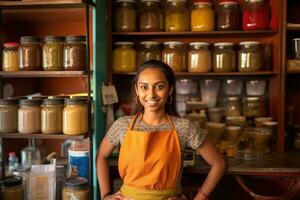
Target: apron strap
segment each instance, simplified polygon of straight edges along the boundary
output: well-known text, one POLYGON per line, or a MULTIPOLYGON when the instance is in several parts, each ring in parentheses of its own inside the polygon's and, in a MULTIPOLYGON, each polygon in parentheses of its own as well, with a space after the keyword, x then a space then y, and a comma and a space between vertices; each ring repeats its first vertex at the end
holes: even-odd
POLYGON ((131 131, 136 120, 140 114, 141 113, 138 113, 134 115, 129 125, 128 130, 129 131, 131 131))
POLYGON ((171 118, 169 114, 167 114, 168 121, 170 126, 172 130, 176 130, 175 127, 175 126, 172 119, 171 118))

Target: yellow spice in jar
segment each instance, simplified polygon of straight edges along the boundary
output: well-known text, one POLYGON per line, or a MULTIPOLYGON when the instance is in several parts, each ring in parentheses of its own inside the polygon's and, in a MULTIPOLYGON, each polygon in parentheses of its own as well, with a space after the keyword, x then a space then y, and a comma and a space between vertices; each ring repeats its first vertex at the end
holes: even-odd
POLYGON ((188 31, 189 29, 189 19, 186 15, 185 13, 169 13, 166 15, 165 22, 165 31, 175 32, 184 31, 188 31))
POLYGON ((192 11, 191 14, 191 30, 194 31, 213 31, 215 26, 215 23, 214 12, 211 8, 205 7, 200 7, 202 8, 197 8, 192 11))
POLYGON ((133 44, 134 43, 128 42, 117 42, 115 43, 117 47, 117 48, 114 49, 113 54, 113 71, 116 72, 132 72, 136 71, 136 50, 132 48, 133 44))
POLYGON ((3 53, 3 61, 2 65, 3 71, 18 71, 19 69, 19 54, 18 50, 14 51, 4 50, 3 53))

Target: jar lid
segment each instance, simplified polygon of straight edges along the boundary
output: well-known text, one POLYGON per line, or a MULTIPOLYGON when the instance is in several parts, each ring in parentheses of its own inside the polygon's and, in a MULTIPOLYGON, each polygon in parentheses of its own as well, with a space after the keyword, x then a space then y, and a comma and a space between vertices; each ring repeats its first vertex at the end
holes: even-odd
POLYGON ((274 121, 266 121, 262 123, 263 125, 270 126, 274 126, 278 125, 278 122, 274 121))
POLYGON ((125 2, 126 4, 126 2, 131 3, 135 3, 137 1, 133 0, 117 0, 116 3, 121 3, 125 2))
POLYGON ((21 36, 20 41, 22 42, 20 43, 29 42, 41 42, 41 39, 39 37, 31 36, 21 36))
POLYGON ((214 46, 232 46, 235 44, 228 42, 218 42, 220 43, 215 43, 214 46))
POLYGON ((41 99, 23 99, 19 101, 19 104, 22 105, 26 105, 30 106, 31 105, 35 106, 36 105, 40 105, 42 101, 41 99))
POLYGON ((231 131, 240 130, 241 130, 241 127, 239 126, 227 126, 226 129, 231 131))
POLYGON ((223 1, 225 2, 220 2, 219 5, 238 5, 238 3, 234 1, 223 1))
POLYGON ((227 100, 231 101, 235 101, 239 100, 239 97, 227 97, 227 100))
POLYGON ((192 42, 188 44, 191 46, 209 46, 209 43, 205 42, 192 42))
POLYGON ((183 45, 184 43, 183 42, 175 41, 169 41, 167 42, 162 43, 165 45, 183 45))
POLYGON ((118 45, 132 45, 135 43, 131 42, 125 41, 119 41, 121 42, 116 42, 113 44, 118 45))
POLYGON ((260 42, 256 41, 246 41, 238 43, 241 45, 247 46, 256 45, 260 45, 260 42))
POLYGON ((78 41, 79 42, 85 42, 86 40, 86 36, 82 35, 69 35, 67 36, 66 37, 66 42, 78 41))
POLYGON ((161 2, 158 0, 141 0, 141 2, 161 2))
POLYGON ((59 95, 57 96, 48 96, 48 99, 63 99, 70 98, 70 96, 68 95, 59 95))
POLYGON ((10 43, 6 43, 5 42, 4 47, 19 47, 20 46, 19 43, 11 42, 10 43))
POLYGON ((73 98, 69 99, 65 99, 65 101, 64 101, 66 105, 76 105, 83 104, 87 104, 87 99, 76 98, 73 98))
POLYGON ((80 188, 84 189, 89 187, 89 183, 87 179, 82 177, 73 177, 66 179, 64 182, 64 187, 73 188, 80 188))
POLYGON ((264 2, 264 0, 246 0, 246 2, 264 2))
POLYGON ((63 105, 64 103, 64 99, 62 98, 57 98, 53 99, 44 99, 43 102, 44 105, 63 105))
POLYGON ((161 43, 153 41, 152 41, 144 41, 139 44, 149 46, 153 45, 157 46, 161 43))
POLYGON ((212 127, 221 128, 225 128, 226 124, 217 122, 206 122, 206 125, 212 127))
POLYGON ((55 41, 64 42, 65 41, 65 37, 63 36, 45 36, 45 41, 55 41))
POLYGON ((233 120, 244 121, 246 120, 246 117, 244 116, 228 116, 227 115, 226 120, 231 121, 233 120))
POLYGON ((185 2, 187 0, 167 0, 167 2, 185 2))
POLYGON ((18 104, 18 100, 16 99, 0 99, 0 105, 17 105, 18 104))
POLYGON ((11 187, 19 185, 23 184, 22 183, 22 177, 20 176, 8 176, 10 177, 5 177, 3 181, 2 180, 2 185, 5 187, 11 187))
POLYGON ((195 1, 194 4, 199 5, 212 5, 212 3, 211 2, 199 1, 195 1))
POLYGON ((244 99, 244 100, 251 101, 255 101, 259 100, 259 97, 247 97, 245 98, 244 99))
POLYGON ((300 40, 300 38, 294 38, 291 40, 300 40))

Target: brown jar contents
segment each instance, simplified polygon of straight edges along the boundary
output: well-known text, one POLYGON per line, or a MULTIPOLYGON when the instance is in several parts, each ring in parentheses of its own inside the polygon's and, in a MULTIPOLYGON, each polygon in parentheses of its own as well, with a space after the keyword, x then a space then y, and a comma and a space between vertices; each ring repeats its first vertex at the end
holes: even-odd
POLYGON ((157 42, 149 41, 145 41, 140 43, 140 47, 137 56, 137 62, 138 66, 145 62, 146 61, 153 59, 156 60, 161 60, 161 52, 159 48, 159 45, 161 45, 157 42))
POLYGON ((64 69, 67 70, 85 70, 87 66, 86 46, 86 37, 84 36, 67 36, 66 38, 66 42, 64 52, 64 69))
POLYGON ((211 52, 208 47, 209 47, 209 44, 204 42, 192 42, 194 43, 190 43, 190 50, 188 53, 188 71, 191 72, 208 72, 212 71, 212 59, 211 52))
POLYGON ((62 200, 75 200, 73 199, 80 200, 89 200, 89 186, 88 181, 86 178, 80 177, 74 177, 66 179, 63 186, 63 191, 62 200))
POLYGON ((22 183, 22 177, 18 176, 14 176, 10 177, 7 177, 2 180, 1 193, 1 200, 24 200, 24 189, 22 183))
POLYGON ((41 111, 41 130, 43 134, 55 134, 62 133, 62 121, 63 111, 64 99, 45 99, 43 102, 42 108, 41 111))
POLYGON ((243 115, 246 117, 260 117, 264 115, 265 113, 264 101, 263 97, 247 97, 243 99, 243 115))
POLYGON ((31 99, 22 99, 24 100, 20 100, 20 107, 18 110, 18 130, 20 133, 29 134, 40 133, 41 129, 41 107, 40 109, 41 100, 31 99))
POLYGON ((18 109, 17 105, 18 103, 16 100, 2 99, 0 101, 0 133, 10 133, 17 132, 18 128, 18 109))
POLYGON ((223 43, 215 43, 214 46, 215 46, 214 51, 214 62, 213 71, 216 72, 232 72, 237 70, 236 59, 236 54, 233 47, 233 43, 229 43, 225 42, 223 43))
POLYGON ((20 69, 25 71, 40 70, 42 69, 42 50, 41 41, 39 37, 27 36, 22 36, 21 39, 21 47, 19 48, 20 60, 20 69))
POLYGON ((136 12, 134 7, 135 3, 135 0, 117 0, 116 3, 117 3, 117 7, 115 13, 114 27, 115 31, 120 32, 125 32, 136 31, 136 12))
POLYGON ((254 41, 247 41, 245 42, 241 42, 240 45, 240 49, 238 55, 238 68, 240 72, 254 72, 259 71, 263 69, 263 58, 262 51, 260 46, 260 42, 254 41))
POLYGON ((163 18, 162 11, 160 8, 160 4, 159 0, 141 0, 141 8, 139 12, 139 30, 142 31, 162 31, 163 29, 163 18))
POLYGON ((162 61, 169 65, 173 70, 175 72, 181 72, 186 71, 186 58, 184 48, 184 44, 181 42, 169 41, 171 42, 165 42, 164 45, 165 46, 163 51, 162 54, 162 61))
POLYGON ((3 55, 2 61, 3 61, 2 65, 3 71, 19 71, 19 44, 17 43, 5 43, 2 55, 3 55))
POLYGON ((229 1, 224 1, 226 2, 222 2, 218 5, 216 13, 217 23, 217 30, 227 31, 232 30, 239 30, 240 28, 240 15, 239 6, 237 2, 229 1))

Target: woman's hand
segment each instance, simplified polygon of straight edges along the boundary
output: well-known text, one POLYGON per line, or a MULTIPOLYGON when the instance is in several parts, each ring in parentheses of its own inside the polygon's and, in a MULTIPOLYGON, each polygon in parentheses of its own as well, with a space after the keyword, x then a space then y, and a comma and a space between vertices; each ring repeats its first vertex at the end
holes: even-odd
POLYGON ((123 200, 124 198, 124 197, 119 190, 118 192, 117 192, 113 194, 106 195, 102 200, 123 200))
POLYGON ((172 197, 168 198, 168 200, 187 200, 186 196, 182 194, 172 197))

